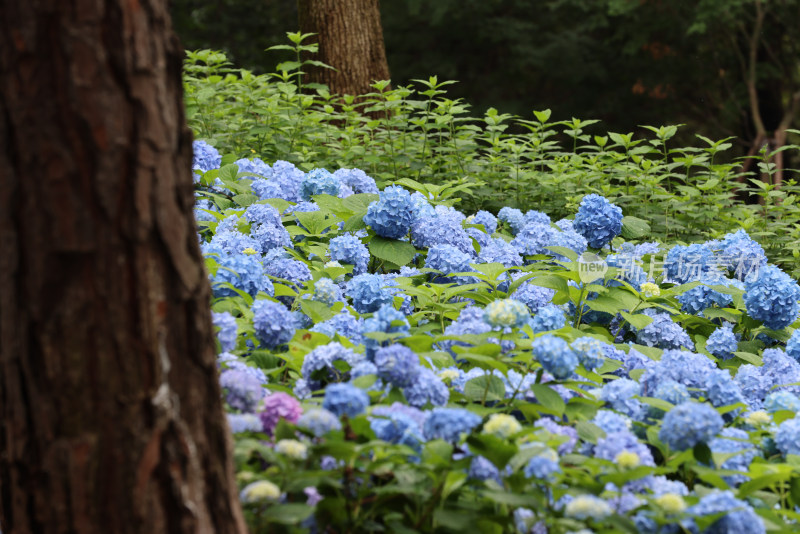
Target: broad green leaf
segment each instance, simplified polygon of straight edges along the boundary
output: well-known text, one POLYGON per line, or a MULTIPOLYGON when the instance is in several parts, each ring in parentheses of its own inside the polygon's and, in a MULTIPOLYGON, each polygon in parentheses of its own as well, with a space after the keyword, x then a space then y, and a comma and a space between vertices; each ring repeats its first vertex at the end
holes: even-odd
POLYGON ((372 255, 384 261, 390 262, 396 265, 401 266, 409 264, 413 259, 416 253, 415 247, 409 242, 390 239, 378 236, 374 236, 368 243, 369 250, 372 255))

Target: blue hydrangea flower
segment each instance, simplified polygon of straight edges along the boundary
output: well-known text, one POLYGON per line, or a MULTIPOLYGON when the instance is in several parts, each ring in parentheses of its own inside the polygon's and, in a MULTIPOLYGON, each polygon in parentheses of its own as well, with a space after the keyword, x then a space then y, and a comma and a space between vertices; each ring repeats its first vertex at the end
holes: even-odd
MULTIPOLYGON (((572 230, 567 231, 555 232, 554 239, 549 246, 556 246, 566 248, 571 250, 580 256, 582 254, 588 249, 588 241, 580 234, 572 230)), ((557 260, 564 261, 568 261, 568 258, 552 251, 551 252, 557 260)))
POLYGON ((263 345, 268 348, 276 348, 288 342, 294 335, 296 327, 296 320, 294 314, 281 304, 279 303, 267 300, 257 300, 252 304, 253 318, 253 324, 256 336, 263 345))
POLYGON ((411 198, 413 208, 414 224, 424 218, 436 218, 436 212, 426 196, 419 192, 413 192, 411 198))
POLYGON ((706 350, 716 357, 725 360, 732 358, 738 346, 740 335, 733 333, 733 323, 725 323, 714 331, 709 337, 706 344, 706 350))
POLYGON ((238 330, 236 320, 230 313, 226 312, 216 313, 212 311, 212 318, 214 326, 218 328, 217 337, 220 343, 222 352, 229 352, 235 349, 238 330))
POLYGON ((566 341, 551 335, 545 335, 533 339, 531 349, 533 354, 545 370, 556 378, 563 379, 571 376, 578 364, 578 357, 570 348, 566 341))
POLYGON ((279 197, 291 202, 300 202, 302 199, 299 192, 301 183, 305 176, 305 173, 293 164, 282 160, 278 160, 272 166, 272 176, 271 180, 275 181, 280 187, 281 196, 279 197))
POLYGON ((641 443, 635 435, 626 429, 618 432, 609 433, 604 437, 598 438, 597 443, 594 449, 594 457, 601 459, 614 461, 617 456, 620 452, 630 452, 636 454, 639 458, 639 464, 646 466, 654 466, 655 463, 649 448, 645 444, 641 443))
POLYGON ((345 234, 329 240, 329 253, 331 260, 354 265, 353 275, 358 275, 366 272, 370 258, 369 252, 367 248, 358 237, 352 234, 345 234))
POLYGON ((470 220, 468 217, 467 222, 470 224, 483 225, 486 233, 490 236, 497 230, 497 218, 489 212, 480 209, 470 220))
POLYGON ((587 336, 583 336, 573 341, 570 346, 577 355, 581 364, 589 371, 599 368, 605 362, 605 356, 604 343, 594 338, 587 336))
POLYGON ((800 418, 796 417, 795 418, 783 421, 779 426, 775 436, 775 443, 778 449, 784 454, 789 454, 800 455, 800 418))
POLYGON ((665 273, 665 281, 682 284, 697 280, 711 272, 715 269, 716 264, 713 252, 708 246, 700 244, 692 244, 688 246, 677 245, 672 248, 667 254, 664 265, 665 273))
POLYGON ((249 365, 235 356, 229 353, 223 353, 219 355, 217 362, 224 368, 242 371, 254 377, 263 385, 267 383, 267 378, 263 370, 249 365))
MULTIPOLYGON (((462 336, 466 334, 474 335, 483 334, 491 331, 491 327, 483 319, 483 310, 470 306, 462 310, 457 320, 446 326, 444 332, 444 336, 462 336)), ((471 345, 466 342, 458 340, 444 340, 438 343, 440 350, 444 350, 455 356, 453 349, 454 345, 465 346, 471 345)))
POLYGON ((529 321, 530 317, 527 306, 521 302, 514 299, 503 299, 490 302, 485 308, 483 317, 484 321, 493 327, 498 328, 510 327, 515 328, 521 327, 529 321))
POLYGON ((251 190, 262 200, 278 198, 283 198, 284 194, 278 181, 256 178, 251 182, 251 190))
POLYGON ((557 452, 562 455, 571 453, 578 441, 578 434, 576 430, 570 426, 564 426, 557 423, 549 418, 542 418, 537 420, 533 425, 537 428, 542 428, 551 434, 560 436, 564 436, 568 438, 566 441, 558 445, 557 452))
MULTIPOLYGON (((299 212, 304 213, 320 211, 319 206, 315 202, 311 201, 300 201, 286 209, 283 213, 284 215, 293 214, 299 212)), ((295 220, 299 221, 295 216, 295 220)))
MULTIPOLYGON (((652 395, 655 398, 663 400, 673 405, 681 404, 690 400, 691 396, 686 386, 673 380, 668 379, 660 381, 652 395)), ((663 417, 664 412, 656 408, 650 407, 649 412, 652 416, 658 418, 663 417)))
POLYGON ((380 236, 393 239, 400 239, 407 234, 413 221, 413 207, 410 194, 400 186, 388 186, 380 194, 380 200, 369 205, 367 213, 364 217, 364 223, 368 225, 380 236))
POLYGON ((737 280, 733 280, 719 277, 714 278, 709 275, 704 275, 699 280, 702 284, 687 291, 677 297, 682 306, 682 311, 689 314, 702 316, 705 309, 715 305, 719 307, 726 307, 732 304, 733 300, 733 296, 713 289, 709 286, 716 286, 735 287, 740 289, 744 289, 742 283, 737 280))
POLYGON ((791 411, 796 413, 800 411, 800 398, 789 391, 781 390, 783 391, 774 391, 768 394, 763 403, 764 408, 767 412, 772 413, 782 410, 791 411))
MULTIPOLYGON (((201 140, 195 140, 193 143, 193 169, 202 171, 204 173, 212 169, 220 168, 222 158, 219 152, 212 146, 206 142, 201 140)), ((195 175, 195 182, 199 182, 199 176, 195 175)))
POLYGON ((498 212, 497 220, 505 223, 510 227, 512 235, 516 235, 525 225, 524 215, 521 210, 515 208, 505 207, 498 212))
POLYGON ((659 439, 667 444, 673 449, 682 451, 693 447, 699 443, 707 443, 720 432, 723 427, 723 419, 715 409, 708 405, 690 401, 679 405, 670 410, 664 417, 662 426, 659 432, 659 439))
MULTIPOLYGON (((429 249, 425 262, 425 267, 441 271, 444 275, 455 273, 475 271, 470 265, 472 257, 449 245, 435 245, 429 249)), ((434 281, 438 283, 447 283, 453 281, 470 281, 471 277, 458 277, 438 276, 434 281)))
POLYGON ((636 420, 641 420, 644 413, 644 408, 639 400, 633 397, 641 394, 641 386, 636 382, 629 379, 620 378, 605 384, 601 389, 599 398, 610 405, 613 409, 636 420))
MULTIPOLYGON (((234 163, 238 166, 239 173, 248 173, 255 174, 265 179, 272 177, 272 170, 269 165, 259 158, 249 159, 241 158, 234 163)), ((248 179, 252 179, 257 177, 251 176, 247 176, 248 179)))
POLYGON ((220 375, 220 384, 224 392, 226 401, 233 409, 245 412, 253 412, 264 395, 264 390, 259 380, 249 373, 236 369, 229 369, 224 371, 220 375))
POLYGON ((555 474, 561 471, 558 461, 558 457, 554 451, 547 449, 541 454, 537 455, 530 459, 523 471, 525 477, 548 481, 553 481, 555 474))
POLYGON ((373 194, 378 194, 379 190, 374 179, 367 175, 363 170, 355 168, 353 169, 346 169, 342 168, 337 170, 332 174, 343 184, 351 188, 355 194, 362 194, 366 193, 373 194))
POLYGON ((301 198, 308 201, 312 200, 312 196, 322 194, 327 194, 333 196, 339 195, 341 183, 337 177, 325 169, 321 168, 316 168, 307 173, 301 182, 300 187, 300 192, 301 198))
POLYGON ((270 296, 274 295, 274 286, 264 272, 263 267, 258 257, 245 254, 220 254, 215 258, 218 264, 216 274, 210 277, 212 290, 216 298, 236 296, 236 292, 222 284, 229 283, 238 289, 252 296, 256 296, 260 292, 264 292, 270 296))
POLYGON ((386 304, 391 304, 396 291, 390 288, 387 280, 379 274, 361 274, 351 279, 346 288, 346 295, 352 299, 353 307, 360 313, 368 313, 377 311, 380 307, 386 304))
POLYGON ((239 254, 248 249, 252 249, 259 253, 263 250, 261 243, 257 240, 236 230, 221 230, 218 228, 217 232, 212 238, 210 242, 204 247, 206 251, 219 250, 227 254, 239 254))
POLYGON ((394 338, 404 337, 408 336, 410 325, 402 312, 397 310, 390 304, 383 304, 373 316, 365 320, 362 327, 362 331, 367 357, 372 361, 378 348, 382 346, 388 345, 391 341, 382 341, 371 337, 366 334, 373 333, 378 333, 395 334, 394 338))
MULTIPOLYGON (((468 227, 464 229, 465 233, 477 243, 478 247, 473 247, 482 249, 492 244, 493 240, 489 235, 482 230, 474 227, 468 227)), ((506 241, 499 238, 494 238, 494 239, 498 239, 504 243, 506 241)), ((413 225, 412 227, 412 237, 413 235, 413 225)))
POLYGON ((418 248, 430 248, 439 245, 448 245, 456 248, 462 253, 471 257, 476 254, 471 239, 459 221, 453 218, 433 216, 435 217, 423 217, 416 220, 411 228, 411 243, 418 248))
POLYGON ((482 456, 474 456, 469 468, 468 475, 471 478, 483 481, 490 479, 500 482, 500 470, 490 461, 482 456))
POLYGON ((385 418, 375 418, 370 421, 370 425, 377 438, 390 443, 405 445, 410 447, 419 452, 421 449, 421 444, 425 441, 420 428, 416 421, 412 417, 400 412, 390 414, 385 418))
POLYGON ((535 285, 527 280, 521 284, 511 295, 511 297, 526 304, 532 314, 538 313, 539 309, 550 304, 555 294, 555 290, 535 285))
POLYGON ((605 409, 600 409, 595 415, 591 422, 599 427, 608 435, 621 432, 629 432, 632 426, 631 419, 628 417, 613 411, 605 409))
POLYGON ((328 385, 325 390, 325 394, 323 402, 323 407, 338 416, 342 416, 355 417, 365 412, 370 403, 370 399, 366 392, 357 387, 347 383, 338 383, 328 385))
POLYGON ((233 434, 248 432, 261 432, 263 427, 259 416, 253 413, 226 413, 227 420, 233 434))
POLYGON ((518 251, 512 245, 501 238, 495 238, 489 240, 485 245, 481 245, 482 247, 478 255, 477 263, 500 263, 507 267, 522 266, 523 261, 518 251))
POLYGON ((595 194, 585 195, 582 200, 573 223, 574 230, 584 236, 591 248, 600 249, 610 243, 613 238, 620 234, 622 227, 622 210, 602 196, 595 194))
POLYGON ((344 298, 341 289, 334 281, 329 278, 320 278, 315 282, 314 287, 313 300, 319 301, 329 306, 331 306, 337 302, 343 301, 344 298))
POLYGON ((364 356, 353 351, 336 342, 332 342, 325 345, 321 345, 305 355, 301 368, 301 373, 307 387, 311 390, 321 389, 327 383, 344 381, 349 379, 348 373, 339 369, 335 364, 339 362, 345 362, 351 369, 364 360, 364 356))
POLYGON ((449 390, 440 377, 431 370, 425 367, 420 367, 416 380, 409 386, 403 389, 404 395, 409 405, 416 407, 423 407, 429 403, 435 406, 442 406, 446 404, 449 399, 449 390))
MULTIPOLYGON (((748 404, 739 386, 733 379, 727 370, 714 370, 708 377, 706 383, 707 390, 706 395, 708 399, 714 407, 721 407, 728 406, 739 403, 748 404)), ((731 419, 738 415, 741 410, 738 409, 727 413, 722 417, 726 419, 731 419)))
POLYGON ((559 231, 553 228, 549 224, 533 223, 529 223, 520 229, 511 243, 519 252, 523 256, 546 254, 552 255, 552 252, 545 248, 552 245, 557 241, 559 231))
POLYGON ((280 214, 277 209, 267 204, 252 204, 246 208, 244 215, 245 219, 252 224, 265 224, 275 226, 281 226, 282 222, 280 214))
POLYGON ((797 319, 799 310, 800 288, 794 280, 776 266, 768 265, 759 270, 757 275, 751 280, 745 280, 745 289, 744 300, 748 315, 752 318, 763 322, 765 326, 774 330, 778 330, 790 325, 797 319))
POLYGON ((566 318, 562 309, 554 305, 549 304, 539 308, 535 316, 531 319, 530 324, 535 334, 555 330, 565 327, 566 322, 566 318))
POLYGON ((311 328, 311 331, 322 333, 332 338, 337 334, 349 340, 355 345, 363 343, 363 337, 361 333, 363 326, 363 319, 357 318, 346 310, 325 321, 318 323, 311 328))
POLYGON ((264 264, 266 274, 288 281, 293 285, 300 285, 304 282, 311 280, 312 276, 308 265, 304 262, 292 259, 278 259, 264 264))
POLYGON ((552 221, 550 217, 546 214, 542 212, 535 210, 528 210, 524 215, 523 219, 524 221, 524 225, 531 224, 531 223, 538 224, 550 225, 552 221))
POLYGON ((767 265, 767 258, 763 248, 744 231, 740 229, 734 233, 727 234, 718 244, 719 253, 717 255, 718 263, 732 272, 737 279, 743 281, 756 273, 763 267, 767 265))
POLYGON ((642 313, 652 318, 652 322, 637 332, 637 343, 653 347, 657 347, 663 349, 675 349, 686 348, 690 350, 694 350, 694 344, 688 334, 680 325, 672 320, 669 314, 655 311, 655 308, 648 308, 642 313))
POLYGON ((409 348, 398 344, 378 349, 375 354, 374 361, 378 372, 378 376, 392 384, 401 388, 409 386, 415 381, 419 373, 420 368, 419 357, 409 348))
POLYGON ((761 368, 762 375, 767 379, 771 387, 776 387, 790 391, 797 395, 800 395, 800 386, 792 386, 786 385, 800 382, 800 363, 790 357, 781 349, 765 349, 762 354, 763 365, 761 368))
POLYGON ((762 519, 756 514, 750 505, 743 501, 735 498, 731 491, 713 491, 703 496, 697 504, 687 509, 690 514, 701 516, 715 515, 720 517, 706 529, 702 532, 706 534, 766 534, 766 529, 762 519))
POLYGON ((477 415, 465 409, 451 408, 434 408, 426 420, 423 427, 423 431, 425 438, 429 440, 436 439, 441 439, 453 443, 458 443, 462 434, 471 432, 481 422, 481 418, 477 415))
POLYGON ((762 374, 761 368, 750 364, 744 364, 739 367, 735 379, 741 390, 749 406, 753 409, 760 409, 764 399, 771 386, 771 381, 762 374))
MULTIPOLYGON (((719 437, 714 438, 709 443, 712 453, 722 454, 739 453, 727 458, 720 467, 724 470, 728 470, 748 472, 750 464, 757 453, 756 449, 749 440, 747 432, 734 428, 724 428, 721 432, 719 437)), ((728 475, 723 477, 729 484, 734 486, 742 483, 750 478, 744 474, 737 474, 735 475, 728 475)))
POLYGON ((218 220, 215 216, 205 211, 210 211, 219 213, 219 210, 214 202, 209 199, 198 197, 196 196, 195 204, 193 210, 196 221, 212 222, 218 220))
POLYGON ((790 338, 787 342, 785 352, 791 357, 800 363, 800 329, 796 329, 792 334, 790 338))
POLYGON ((706 376, 718 369, 712 360, 705 356, 681 350, 665 350, 660 360, 651 364, 648 369, 642 376, 640 381, 644 395, 651 396, 660 382, 666 380, 673 380, 689 388, 699 389, 705 387, 706 376))
POLYGON ((321 408, 312 408, 301 415, 297 422, 297 426, 310 432, 316 437, 321 437, 332 431, 336 431, 341 430, 341 423, 338 417, 327 409, 321 408))
POLYGON ((269 224, 256 224, 251 227, 250 235, 259 243, 262 250, 266 252, 276 248, 288 247, 292 247, 291 237, 287 230, 282 226, 269 224))

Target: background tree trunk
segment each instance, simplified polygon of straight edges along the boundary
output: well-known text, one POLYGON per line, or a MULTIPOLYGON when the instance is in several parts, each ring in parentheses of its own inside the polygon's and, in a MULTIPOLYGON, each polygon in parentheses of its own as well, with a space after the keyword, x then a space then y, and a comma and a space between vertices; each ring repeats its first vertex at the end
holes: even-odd
POLYGON ((245 531, 233 476, 231 453, 215 366, 215 348, 209 306, 210 290, 198 245, 192 212, 191 137, 183 113, 181 70, 183 52, 170 26, 166 0, 95 1, 59 0, 1 0, 0 5, 0 353, 0 515, 3 533, 240 533, 245 531))
POLYGON ((319 52, 312 57, 331 66, 337 70, 306 66, 310 81, 329 85, 330 93, 359 95, 374 91, 370 86, 375 80, 389 80, 389 71, 385 51, 380 15, 379 0, 298 0, 298 13, 300 32, 305 33, 317 33, 308 42, 319 42, 319 52))

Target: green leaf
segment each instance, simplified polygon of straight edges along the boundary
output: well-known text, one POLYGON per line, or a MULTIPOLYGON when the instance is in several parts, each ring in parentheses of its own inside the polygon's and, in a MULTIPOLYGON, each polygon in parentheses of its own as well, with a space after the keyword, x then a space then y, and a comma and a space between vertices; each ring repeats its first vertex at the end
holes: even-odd
POLYGON ((643 329, 653 321, 653 318, 643 314, 632 314, 628 312, 622 311, 621 314, 634 328, 639 329, 643 329))
POLYGON ((295 503, 290 503, 286 504, 278 504, 268 507, 262 516, 269 522, 292 525, 300 523, 312 515, 314 511, 312 507, 305 504, 295 503))
POLYGON ((631 216, 627 216, 622 218, 622 230, 621 234, 624 239, 640 239, 645 237, 651 235, 651 229, 650 225, 647 221, 631 216))
POLYGON ((325 304, 318 301, 307 299, 297 299, 301 309, 315 324, 332 318, 335 314, 333 310, 325 304))
POLYGON ((232 199, 238 206, 246 207, 258 202, 259 198, 257 195, 250 193, 243 193, 245 194, 240 194, 233 197, 232 199))
POLYGON ((533 384, 530 389, 536 397, 537 403, 552 411, 558 416, 563 415, 566 407, 566 404, 559 394, 550 387, 544 384, 533 384))
POLYGON ((467 437, 467 444, 472 452, 475 454, 483 456, 493 463, 499 469, 504 469, 510 460, 518 451, 517 446, 505 439, 489 434, 474 434, 467 437))
POLYGON ((695 459, 702 464, 713 465, 712 454, 710 449, 708 445, 704 442, 700 442, 695 445, 693 449, 693 454, 695 459))
POLYGON ((747 352, 735 351, 734 355, 743 360, 747 362, 756 366, 760 366, 763 364, 763 360, 758 355, 747 352))
POLYGON ((471 379, 465 384, 464 391, 464 396, 473 401, 479 402, 484 400, 489 401, 499 401, 505 399, 505 387, 502 380, 498 377, 493 375, 485 375, 471 379))
POLYGON ((396 265, 401 266, 409 264, 413 259, 416 253, 415 247, 409 242, 390 239, 378 236, 374 236, 370 241, 368 245, 371 254, 384 261, 390 262, 396 265))
POLYGON ((599 426, 587 421, 578 421, 575 425, 576 430, 580 438, 591 443, 596 443, 599 438, 606 436, 606 433, 599 426))

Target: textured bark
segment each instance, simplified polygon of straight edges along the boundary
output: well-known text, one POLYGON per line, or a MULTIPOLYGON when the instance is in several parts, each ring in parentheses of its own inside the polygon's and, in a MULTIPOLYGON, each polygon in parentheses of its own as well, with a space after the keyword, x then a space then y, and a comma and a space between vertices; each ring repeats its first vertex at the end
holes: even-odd
POLYGON ((216 374, 214 342, 209 306, 210 291, 196 237, 192 213, 191 136, 183 115, 181 73, 182 50, 170 26, 166 0, 0 0, 0 365, 0 515, 3 533, 240 533, 245 531, 233 476, 231 453, 216 374))
POLYGON ((297 0, 300 32, 317 34, 309 42, 319 42, 319 52, 312 58, 332 66, 337 70, 305 66, 312 82, 327 84, 331 92, 337 94, 361 95, 374 90, 370 86, 375 80, 389 80, 389 70, 386 58, 380 15, 379 0, 297 0))

